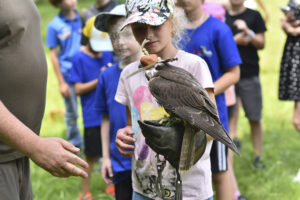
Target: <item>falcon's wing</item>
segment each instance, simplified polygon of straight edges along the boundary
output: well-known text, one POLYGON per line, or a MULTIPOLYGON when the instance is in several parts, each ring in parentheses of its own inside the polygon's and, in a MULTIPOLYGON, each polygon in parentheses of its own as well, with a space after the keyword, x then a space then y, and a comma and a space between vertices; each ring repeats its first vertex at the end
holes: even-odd
POLYGON ((216 109, 214 106, 215 111, 210 113, 210 109, 206 108, 211 106, 208 104, 205 96, 197 90, 195 91, 194 87, 189 87, 185 85, 172 81, 166 79, 158 76, 151 79, 149 83, 149 88, 152 95, 157 99, 158 103, 164 107, 167 111, 173 113, 177 116, 183 119, 193 126, 202 130, 217 140, 223 143, 233 150, 233 151, 237 152, 237 149, 223 127, 216 113, 217 113, 216 109))

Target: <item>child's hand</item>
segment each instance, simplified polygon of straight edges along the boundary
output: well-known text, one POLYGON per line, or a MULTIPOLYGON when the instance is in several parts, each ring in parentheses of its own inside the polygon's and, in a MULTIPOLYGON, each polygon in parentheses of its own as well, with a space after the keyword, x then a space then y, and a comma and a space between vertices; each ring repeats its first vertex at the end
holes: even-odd
POLYGON ((67 83, 64 83, 60 84, 60 93, 66 98, 68 98, 70 95, 70 89, 67 83))
POLYGON ((131 128, 130 126, 126 126, 125 128, 121 129, 118 130, 116 137, 116 141, 117 147, 119 151, 123 156, 130 157, 133 155, 135 147, 133 144, 134 144, 136 140, 133 137, 134 133, 131 128))
POLYGON ((245 21, 240 19, 236 19, 238 20, 235 20, 233 24, 237 27, 237 29, 242 31, 246 33, 249 28, 248 27, 245 21))
POLYGON ((107 183, 105 184, 109 184, 113 182, 113 174, 111 160, 108 158, 103 158, 102 164, 102 168, 101 173, 102 171, 102 176, 103 180, 107 183))
POLYGON ((243 32, 239 32, 241 33, 238 33, 234 35, 234 39, 237 45, 245 46, 247 45, 251 42, 251 38, 246 34, 243 32))

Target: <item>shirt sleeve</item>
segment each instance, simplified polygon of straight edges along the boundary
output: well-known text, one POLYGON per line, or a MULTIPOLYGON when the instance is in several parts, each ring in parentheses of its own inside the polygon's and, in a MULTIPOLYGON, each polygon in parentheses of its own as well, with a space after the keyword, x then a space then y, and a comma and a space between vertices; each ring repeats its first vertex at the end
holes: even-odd
POLYGON ((198 60, 197 65, 199 65, 194 67, 195 70, 193 75, 199 82, 202 86, 204 88, 214 88, 214 86, 211 74, 207 64, 202 58, 199 58, 199 62, 198 60))
POLYGON ((51 26, 53 25, 49 24, 48 27, 47 31, 46 44, 49 48, 54 48, 58 46, 59 46, 59 41, 58 39, 56 30, 51 26))
POLYGON ((216 49, 218 53, 218 55, 220 59, 221 64, 220 66, 225 70, 226 68, 230 68, 235 66, 241 64, 242 62, 237 46, 234 40, 234 38, 232 32, 228 26, 224 23, 223 22, 222 27, 222 28, 218 30, 216 37, 216 49))
POLYGON ((83 82, 81 75, 82 74, 80 61, 77 57, 76 54, 73 58, 71 72, 70 70, 70 75, 69 82, 74 83, 83 82))
POLYGON ((99 76, 98 81, 98 83, 96 88, 95 103, 95 109, 98 113, 103 114, 108 114, 107 101, 107 99, 105 91, 106 85, 104 73, 103 73, 99 76))
POLYGON ((267 30, 265 24, 265 23, 260 13, 256 11, 255 10, 256 15, 255 13, 255 22, 257 23, 254 23, 254 27, 251 29, 256 33, 263 33, 267 30))
POLYGON ((127 93, 126 88, 126 80, 129 80, 124 77, 126 77, 125 70, 123 70, 121 74, 120 79, 118 85, 117 91, 115 96, 115 100, 120 103, 124 105, 130 106, 127 93))

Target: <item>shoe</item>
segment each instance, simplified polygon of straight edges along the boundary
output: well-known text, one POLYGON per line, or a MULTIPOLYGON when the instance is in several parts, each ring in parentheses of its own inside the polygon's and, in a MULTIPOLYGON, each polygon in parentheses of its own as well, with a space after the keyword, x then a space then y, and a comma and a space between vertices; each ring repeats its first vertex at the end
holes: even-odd
POLYGON ((266 168, 264 167, 266 167, 264 163, 260 158, 260 156, 255 156, 253 162, 253 167, 258 170, 262 170, 266 168))
POLYGON ((247 198, 245 196, 241 195, 238 197, 238 200, 247 200, 247 198))
POLYGON ((84 194, 80 194, 78 198, 78 200, 93 200, 93 199, 92 195, 90 191, 89 191, 84 194))
POLYGON ((234 137, 233 140, 233 142, 236 146, 238 150, 242 149, 242 145, 240 140, 236 137, 234 137))
POLYGON ((109 194, 115 197, 115 187, 112 183, 111 185, 108 185, 105 190, 105 193, 108 194, 109 194))

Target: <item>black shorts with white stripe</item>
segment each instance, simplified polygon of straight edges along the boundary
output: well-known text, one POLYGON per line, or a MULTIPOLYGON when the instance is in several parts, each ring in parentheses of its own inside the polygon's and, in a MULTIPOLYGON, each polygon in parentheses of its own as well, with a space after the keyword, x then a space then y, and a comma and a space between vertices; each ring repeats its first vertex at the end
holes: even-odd
POLYGON ((228 170, 227 155, 228 149, 225 145, 218 141, 214 140, 213 143, 210 154, 211 164, 211 169, 213 174, 221 172, 226 171, 228 170))

